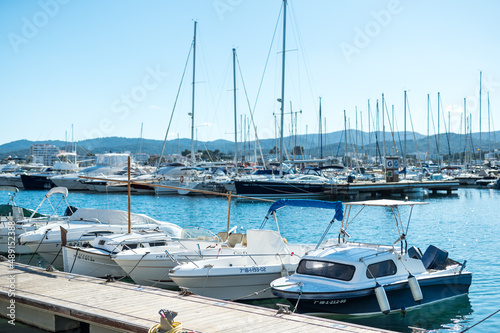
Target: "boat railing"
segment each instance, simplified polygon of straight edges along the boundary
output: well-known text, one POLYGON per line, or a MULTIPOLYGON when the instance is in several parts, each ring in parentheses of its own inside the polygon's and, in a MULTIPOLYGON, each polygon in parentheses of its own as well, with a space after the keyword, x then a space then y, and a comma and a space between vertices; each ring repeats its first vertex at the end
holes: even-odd
MULTIPOLYGON (((200 268, 196 261, 200 260, 200 256, 204 259, 212 259, 238 257, 249 257, 253 261, 256 266, 260 266, 254 258, 261 257, 288 257, 286 256, 295 257, 301 259, 302 257, 292 252, 293 253, 268 253, 270 254, 265 253, 259 254, 261 253, 255 254, 242 253, 232 254, 198 254, 194 255, 186 254, 179 254, 175 257, 181 257, 193 263, 196 267, 200 268), (196 257, 196 260, 191 259, 196 257)), ((172 254, 167 253, 167 254, 173 258, 172 254)), ((179 260, 171 260, 177 262, 179 260)), ((281 261, 281 265, 285 263, 281 261)))

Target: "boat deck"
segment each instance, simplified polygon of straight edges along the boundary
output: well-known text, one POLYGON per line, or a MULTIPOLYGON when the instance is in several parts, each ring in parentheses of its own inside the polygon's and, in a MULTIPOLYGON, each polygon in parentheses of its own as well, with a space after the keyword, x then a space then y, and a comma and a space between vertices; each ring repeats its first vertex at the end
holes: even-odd
POLYGON ((185 330, 200 332, 308 332, 348 332, 369 333, 390 331, 299 314, 278 314, 276 310, 258 307, 239 303, 222 301, 193 295, 183 296, 177 292, 119 282, 106 282, 100 279, 61 272, 48 272, 42 268, 20 264, 10 267, 9 261, 2 261, 0 265, 0 315, 6 316, 10 304, 15 300, 15 320, 39 327, 51 331, 63 330, 77 327, 86 328, 93 332, 146 332, 159 321, 159 309, 166 309, 179 313, 174 321, 180 322, 185 330), (15 292, 15 296, 8 295, 15 292))

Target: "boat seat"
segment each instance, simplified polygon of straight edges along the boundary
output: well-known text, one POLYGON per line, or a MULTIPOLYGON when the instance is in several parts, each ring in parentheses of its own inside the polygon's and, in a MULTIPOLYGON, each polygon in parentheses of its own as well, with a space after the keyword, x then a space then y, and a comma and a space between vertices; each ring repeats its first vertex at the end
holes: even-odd
POLYGON ((228 233, 226 232, 218 232, 217 235, 223 242, 227 240, 228 236, 228 233))
POLYGON ((448 252, 440 249, 435 246, 430 245, 426 250, 422 258, 422 261, 426 269, 442 269, 446 267, 448 256, 448 252))
POLYGON ((410 248, 409 248, 407 252, 409 257, 415 259, 419 259, 421 260, 423 255, 422 254, 421 250, 417 247, 413 246, 410 248))
POLYGON ((234 233, 230 234, 227 240, 228 240, 228 243, 229 247, 233 247, 237 244, 242 242, 243 238, 243 234, 241 233, 234 233))

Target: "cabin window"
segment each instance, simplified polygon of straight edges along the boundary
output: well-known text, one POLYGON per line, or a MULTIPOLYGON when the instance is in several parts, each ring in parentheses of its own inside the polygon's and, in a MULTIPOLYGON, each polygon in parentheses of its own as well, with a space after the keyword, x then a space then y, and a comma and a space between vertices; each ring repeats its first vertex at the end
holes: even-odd
POLYGON ((393 260, 387 260, 385 261, 384 261, 368 265, 366 273, 367 278, 377 278, 386 276, 395 275, 397 271, 397 268, 393 260))
POLYGON ((159 242, 150 242, 149 245, 150 247, 163 246, 167 245, 166 242, 162 241, 157 241, 159 242))
POLYGON ((127 247, 129 249, 135 249, 139 246, 138 245, 137 243, 133 244, 126 244, 125 247, 127 247))
POLYGON ((102 246, 103 245, 105 244, 105 240, 99 240, 98 245, 102 246))
POLYGON ((351 265, 342 264, 333 262, 320 261, 316 260, 301 260, 296 271, 297 273, 325 277, 340 280, 346 281, 350 281, 353 276, 355 271, 355 267, 351 265))

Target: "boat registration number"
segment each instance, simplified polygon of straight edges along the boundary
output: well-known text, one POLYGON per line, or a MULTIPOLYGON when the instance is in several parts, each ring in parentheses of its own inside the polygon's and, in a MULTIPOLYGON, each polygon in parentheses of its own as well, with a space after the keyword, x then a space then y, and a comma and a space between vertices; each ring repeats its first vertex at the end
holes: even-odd
POLYGON ((266 267, 250 267, 246 268, 240 268, 240 273, 253 273, 266 272, 266 267))
POLYGON ((78 254, 77 257, 77 259, 91 262, 95 262, 95 259, 88 255, 80 254, 78 254))
POLYGON ((314 304, 327 305, 341 304, 346 303, 346 299, 341 299, 337 300, 326 300, 314 301, 314 304))

